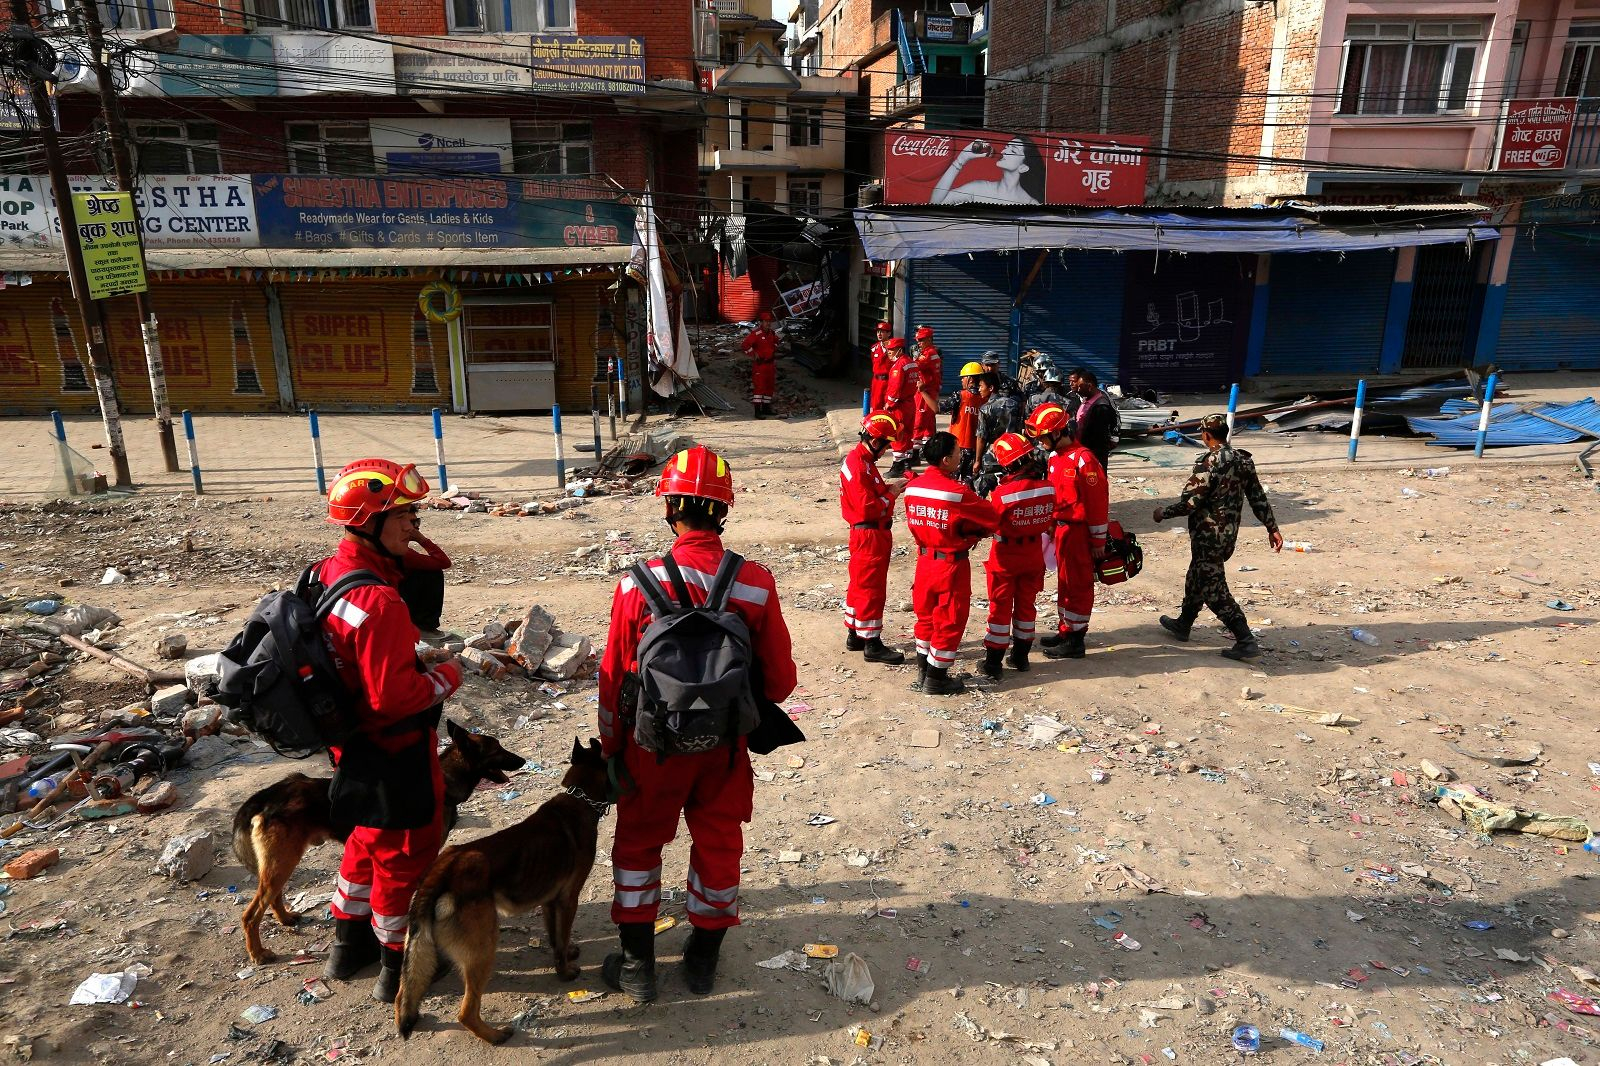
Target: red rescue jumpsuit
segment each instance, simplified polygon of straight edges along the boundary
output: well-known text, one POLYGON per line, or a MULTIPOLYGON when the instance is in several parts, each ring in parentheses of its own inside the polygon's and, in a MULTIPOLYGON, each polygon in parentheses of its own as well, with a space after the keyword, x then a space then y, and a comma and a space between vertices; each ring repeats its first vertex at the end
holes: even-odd
POLYGON ((938 349, 930 344, 923 344, 915 360, 918 382, 918 395, 916 400, 912 441, 913 447, 920 447, 927 443, 937 429, 939 393, 942 385, 942 361, 938 349))
POLYGON ((883 409, 894 415, 900 428, 892 446, 892 456, 897 463, 909 460, 912 431, 918 397, 918 377, 915 362, 903 351, 897 351, 895 360, 891 366, 886 386, 883 409))
POLYGON ((776 332, 764 325, 759 325, 742 340, 742 349, 752 357, 752 401, 756 406, 773 404, 776 384, 776 372, 775 367, 776 353, 780 340, 776 332))
MULTIPOLYGON (((687 911, 691 924, 713 930, 739 924, 737 899, 743 844, 742 824, 751 820, 754 774, 742 739, 731 761, 725 747, 691 755, 675 754, 662 759, 632 743, 632 711, 618 706, 625 676, 636 669, 637 642, 650 618, 646 600, 627 576, 615 590, 609 632, 599 672, 599 725, 602 750, 608 757, 623 750, 626 767, 636 787, 619 799, 612 857, 614 881, 612 920, 617 924, 655 921, 659 911, 663 847, 677 835, 680 815, 687 824, 692 843, 689 858, 687 911)), ((758 564, 746 561, 732 590, 730 605, 749 625, 756 660, 761 664, 764 697, 781 703, 793 690, 797 681, 790 640, 770 571, 758 564)), ((704 603, 725 549, 715 533, 694 531, 681 534, 670 550, 696 603, 704 603)), ((672 586, 658 558, 649 565, 671 595, 672 586)))
POLYGON ((971 591, 969 551, 980 539, 995 532, 1000 516, 996 506, 932 466, 909 483, 904 494, 907 525, 917 543, 919 552, 913 587, 913 604, 916 616, 914 632, 918 654, 926 657, 930 667, 948 669, 955 661, 969 615, 971 591))
POLYGON ((874 344, 871 349, 871 371, 872 375, 869 393, 869 406, 868 413, 885 410, 887 384, 890 369, 894 361, 893 354, 884 341, 874 344))
MULTIPOLYGON (((403 574, 398 562, 361 542, 345 539, 319 569, 321 580, 329 587, 349 571, 368 569, 391 584, 354 588, 338 601, 323 626, 345 686, 358 695, 360 721, 373 733, 441 703, 461 685, 460 672, 452 661, 425 670, 414 651, 419 635, 396 588, 403 574)), ((415 888, 436 857, 443 841, 444 783, 437 756, 437 733, 430 727, 426 740, 430 757, 431 780, 416 785, 433 789, 435 814, 430 825, 408 830, 357 826, 346 840, 331 908, 336 919, 370 919, 379 943, 390 948, 404 947, 408 913, 415 888)), ((393 736, 374 735, 374 742, 386 751, 398 751, 420 740, 416 732, 393 736)))
POLYGON ((844 606, 846 628, 864 640, 881 639, 887 582, 892 548, 893 497, 878 468, 866 443, 862 441, 845 457, 840 470, 840 501, 842 516, 850 527, 849 542, 848 583, 844 606))
POLYGON ((1043 587, 1045 574, 1042 536, 1054 528, 1055 489, 1046 481, 1020 474, 1003 479, 990 498, 1000 511, 1000 521, 985 568, 988 580, 989 611, 984 646, 993 649, 1006 649, 1013 640, 1031 642, 1035 637, 1036 597, 1043 587))
POLYGON ((1104 472, 1095 456, 1084 446, 1075 444, 1067 452, 1050 456, 1049 479, 1055 490, 1055 546, 1058 562, 1058 604, 1061 633, 1087 631, 1094 603, 1096 572, 1091 546, 1104 547, 1108 526, 1108 489, 1104 472))

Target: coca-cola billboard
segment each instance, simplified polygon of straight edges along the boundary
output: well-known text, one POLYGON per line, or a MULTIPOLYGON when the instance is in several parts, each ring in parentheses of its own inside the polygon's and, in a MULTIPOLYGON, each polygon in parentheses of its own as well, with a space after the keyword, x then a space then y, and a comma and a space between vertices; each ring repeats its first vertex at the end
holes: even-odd
POLYGON ((1507 102, 1496 168, 1500 170, 1561 170, 1565 168, 1572 137, 1578 100, 1570 98, 1519 99, 1507 102))
POLYGON ((1145 201, 1149 138, 1093 135, 1048 135, 974 131, 888 130, 884 134, 884 204, 910 205, 996 204, 1025 207, 1045 205, 1108 207, 1139 205, 1145 201))

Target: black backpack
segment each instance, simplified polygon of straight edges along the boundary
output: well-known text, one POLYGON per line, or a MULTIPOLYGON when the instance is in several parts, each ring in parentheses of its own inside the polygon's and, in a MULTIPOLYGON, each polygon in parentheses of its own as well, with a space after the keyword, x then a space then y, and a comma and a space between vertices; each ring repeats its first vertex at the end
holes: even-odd
POLYGON ((344 594, 359 587, 385 583, 370 570, 354 570, 326 588, 309 566, 292 590, 275 591, 260 599, 242 630, 220 655, 220 679, 212 696, 219 703, 233 710, 232 717, 283 755, 298 759, 347 742, 358 727, 353 697, 339 677, 321 625, 344 594))
POLYGON ((745 560, 734 552, 724 552, 705 604, 695 607, 679 566, 669 553, 661 559, 676 595, 671 597, 643 560, 629 571, 653 615, 638 643, 634 740, 642 749, 664 755, 706 752, 750 733, 761 720, 752 685, 754 659, 750 632, 743 618, 728 607, 730 593, 745 560))

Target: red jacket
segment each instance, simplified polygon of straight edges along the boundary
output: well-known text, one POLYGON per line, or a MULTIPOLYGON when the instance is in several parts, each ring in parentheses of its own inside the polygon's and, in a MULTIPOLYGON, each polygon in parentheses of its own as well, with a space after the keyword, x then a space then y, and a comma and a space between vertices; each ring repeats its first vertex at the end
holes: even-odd
MULTIPOLYGON (((335 553, 319 565, 321 581, 328 587, 350 571, 369 569, 389 584, 364 586, 352 590, 339 600, 325 622, 324 633, 344 684, 362 701, 358 711, 364 726, 372 733, 440 703, 460 687, 461 675, 453 661, 425 669, 414 650, 419 634, 395 586, 404 575, 399 563, 365 543, 347 538, 341 540, 335 553)), ((377 737, 380 746, 396 749, 412 738, 377 737)))
POLYGON ((931 467, 907 484, 904 495, 907 526, 920 548, 944 552, 968 551, 982 538, 993 534, 999 524, 1000 514, 994 504, 978 496, 966 485, 950 478, 937 468, 931 467))
MULTIPOLYGON (((764 696, 775 704, 787 698, 798 683, 790 635, 782 614, 772 574, 762 565, 747 561, 741 570, 730 597, 730 607, 744 619, 750 629, 755 657, 761 664, 764 696)), ((639 639, 651 617, 644 597, 630 577, 624 577, 614 593, 609 631, 599 670, 599 725, 602 750, 608 757, 621 749, 631 729, 631 710, 618 707, 624 679, 637 669, 636 653, 639 639)), ((690 531, 679 536, 670 550, 680 569, 695 603, 704 603, 725 550, 719 536, 710 532, 690 531)), ((648 564, 671 594, 672 587, 658 557, 648 564)))
MULTIPOLYGON (((886 383, 883 406, 887 409, 910 415, 914 410, 915 399, 918 388, 918 377, 914 361, 902 351, 898 354, 889 371, 889 376, 886 383)), ((909 426, 902 427, 908 430, 909 426)))
POLYGON ((443 571, 451 568, 452 562, 448 555, 437 544, 426 538, 419 535, 419 539, 412 543, 417 547, 423 548, 422 552, 407 550, 402 567, 407 571, 443 571))
POLYGON ((780 340, 776 332, 765 327, 757 327, 744 337, 741 346, 756 362, 770 362, 774 360, 780 340))
POLYGON ((1065 453, 1052 455, 1049 461, 1049 479, 1056 492, 1055 520, 1058 524, 1071 523, 1087 525, 1092 543, 1103 544, 1107 536, 1109 503, 1106 476, 1097 459, 1086 447, 1076 444, 1065 453))
POLYGON ((1056 499, 1055 488, 1047 481, 1020 475, 1003 479, 993 493, 990 501, 999 508, 1000 520, 990 558, 1001 556, 1018 561, 1043 563, 1043 545, 1040 535, 1053 529, 1056 499))
POLYGON ((871 368, 872 378, 869 399, 871 410, 881 410, 886 408, 885 396, 888 377, 893 361, 890 351, 882 341, 873 345, 871 349, 871 368))
POLYGON ((921 349, 915 359, 918 383, 918 390, 923 398, 922 405, 935 412, 938 410, 938 398, 942 383, 942 359, 937 348, 930 345, 921 349))
POLYGON ((894 499, 864 441, 850 451, 842 463, 840 474, 840 496, 841 512, 845 522, 852 526, 861 523, 873 523, 886 527, 892 523, 894 499))

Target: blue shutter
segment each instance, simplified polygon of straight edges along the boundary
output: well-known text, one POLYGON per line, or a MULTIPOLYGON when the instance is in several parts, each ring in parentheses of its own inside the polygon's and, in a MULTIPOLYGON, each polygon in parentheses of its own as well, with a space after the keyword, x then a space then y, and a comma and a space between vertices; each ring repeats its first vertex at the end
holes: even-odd
POLYGON ((1272 255, 1266 331, 1262 363, 1262 374, 1306 375, 1375 373, 1379 366, 1396 262, 1395 252, 1385 250, 1347 253, 1284 253, 1272 255))
MULTIPOLYGON (((1118 381, 1118 375, 1125 269, 1125 257, 1114 252, 1096 251, 1052 252, 1024 298, 1021 332, 1022 350, 1037 349, 1050 355, 1063 375, 1074 366, 1088 366, 1105 384, 1118 381)), ((1037 253, 1024 251, 1020 257, 1024 278, 1037 253)))
POLYGON ((1503 368, 1519 370, 1600 369, 1600 243, 1582 240, 1547 225, 1539 227, 1536 234, 1520 232, 1512 252, 1498 349, 1494 361, 1503 368))
POLYGON ((985 350, 994 349, 1004 352, 1008 349, 1016 257, 1010 254, 985 253, 916 260, 910 266, 908 313, 905 330, 909 349, 916 326, 926 325, 934 328, 934 344, 940 349, 944 381, 942 395, 959 389, 959 369, 965 362, 977 360, 985 350))

